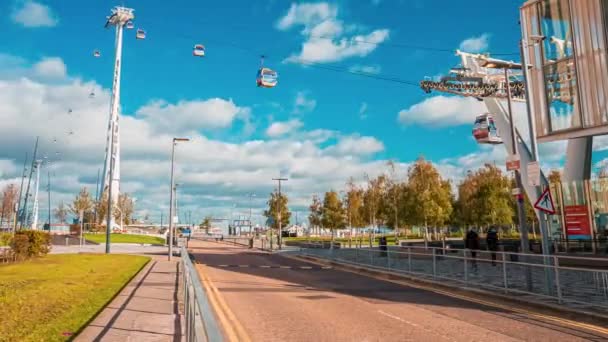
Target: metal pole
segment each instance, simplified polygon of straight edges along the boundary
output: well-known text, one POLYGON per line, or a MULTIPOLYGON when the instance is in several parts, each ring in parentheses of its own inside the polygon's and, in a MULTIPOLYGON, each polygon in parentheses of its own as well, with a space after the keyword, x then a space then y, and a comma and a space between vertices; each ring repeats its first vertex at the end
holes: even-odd
POLYGON ((39 203, 38 199, 40 182, 40 173, 41 165, 42 161, 38 160, 37 162, 36 160, 36 183, 34 196, 33 215, 33 220, 32 224, 31 229, 37 230, 38 221, 39 213, 39 203))
MULTIPOLYGON (((20 212, 21 210, 21 203, 23 190, 24 180, 26 178, 27 168, 26 169, 28 154, 26 151, 23 169, 23 175, 21 181, 20 190, 17 205, 16 218, 14 222, 14 225, 13 232, 16 232, 17 228, 17 218, 22 216, 20 212)), ((21 218, 19 219, 22 220, 21 218)))
POLYGON ((171 261, 172 257, 173 233, 173 203, 174 181, 174 159, 175 147, 176 143, 174 138, 172 145, 171 169, 170 181, 171 185, 170 196, 169 220, 169 237, 168 260, 171 261))
POLYGON ((111 230, 112 218, 112 207, 113 209, 112 200, 112 188, 113 174, 114 160, 113 156, 114 144, 114 121, 112 121, 111 126, 111 137, 110 150, 107 152, 110 153, 109 173, 108 188, 107 210, 106 225, 106 244, 105 253, 108 254, 110 253, 110 234, 111 230))
POLYGON ((29 220, 27 206, 28 199, 30 195, 29 193, 30 191, 31 182, 36 161, 37 151, 38 147, 39 137, 37 137, 36 141, 35 146, 30 172, 25 195, 23 213, 23 218, 21 222, 20 228, 22 229, 24 225, 26 225, 29 220))
POLYGON ((50 170, 48 170, 48 189, 47 187, 48 193, 48 214, 49 234, 51 231, 51 223, 52 219, 51 212, 51 181, 50 170))
MULTIPOLYGON (((509 117, 511 134, 512 152, 513 157, 517 155, 516 134, 512 112, 511 91, 508 68, 504 68, 505 80, 505 85, 507 93, 507 97, 508 113, 509 117)), ((528 253, 529 249, 528 231, 525 220, 525 210, 523 201, 519 197, 517 202, 518 208, 518 214, 521 237, 521 245, 523 253, 528 253)), ((515 174, 516 186, 519 190, 520 195, 522 192, 521 174, 518 170, 514 170, 515 174)))
POLYGON ((281 250, 282 248, 282 226, 281 207, 281 198, 282 200, 281 191, 281 181, 279 178, 278 185, 278 195, 279 193, 278 200, 278 205, 279 203, 278 210, 278 231, 278 239, 279 237, 278 249, 281 250))
MULTIPOLYGON (((529 79, 528 69, 527 42, 526 40, 521 40, 520 44, 525 90, 529 132, 532 161, 539 161, 539 158, 537 144, 536 129, 535 120, 532 113, 531 101, 533 100, 532 94, 529 89, 528 79, 529 79)), ((548 230, 546 218, 548 217, 541 211, 537 210, 539 221, 539 228, 541 236, 543 254, 547 255, 551 254, 551 249, 549 245, 548 230)), ((535 187, 535 191, 538 198, 541 194, 542 189, 541 189, 540 185, 535 187)))

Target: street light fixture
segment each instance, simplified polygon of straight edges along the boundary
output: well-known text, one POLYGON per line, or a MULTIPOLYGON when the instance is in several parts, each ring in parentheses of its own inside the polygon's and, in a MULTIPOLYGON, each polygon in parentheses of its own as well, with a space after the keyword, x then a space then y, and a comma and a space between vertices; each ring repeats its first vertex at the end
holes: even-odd
POLYGON ((178 142, 187 142, 191 140, 188 138, 175 138, 175 136, 172 140, 172 145, 171 168, 171 178, 170 183, 171 181, 170 194, 170 202, 169 225, 169 232, 168 255, 168 260, 171 261, 173 252, 173 228, 174 230, 173 223, 174 219, 173 214, 173 200, 174 186, 175 188, 174 181, 174 169, 175 151, 175 147, 178 142))
POLYGON ((288 181, 288 179, 286 178, 282 178, 278 177, 280 178, 273 178, 273 180, 278 181, 278 228, 279 232, 278 239, 278 245, 279 243, 278 249, 281 250, 282 248, 282 230, 281 209, 281 182, 284 181, 288 181))
POLYGON ((249 209, 249 227, 250 225, 249 233, 251 236, 252 232, 252 203, 253 197, 256 197, 256 194, 252 193, 250 193, 248 194, 250 202, 249 209))

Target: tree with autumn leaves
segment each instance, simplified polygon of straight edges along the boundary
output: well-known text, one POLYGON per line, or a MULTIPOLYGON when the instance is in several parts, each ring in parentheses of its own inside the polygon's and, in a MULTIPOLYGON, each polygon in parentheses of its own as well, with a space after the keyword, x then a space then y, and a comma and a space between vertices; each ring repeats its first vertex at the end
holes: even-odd
MULTIPOLYGON (((511 226, 517 222, 517 203, 510 190, 514 187, 513 178, 494 165, 488 164, 477 170, 468 171, 467 175, 455 188, 457 192, 453 195, 453 184, 442 177, 434 165, 421 157, 408 169, 407 178, 403 180, 396 179, 395 163, 388 162, 388 172, 373 178, 365 176, 366 183, 357 185, 352 178, 346 183, 344 199, 340 199, 334 191, 326 192, 323 203, 316 194, 310 207, 309 221, 312 227, 335 229, 342 226, 356 228, 386 226, 391 228, 408 230, 413 227, 421 228, 426 233, 439 237, 441 228, 450 226, 466 229, 474 227, 484 230, 493 225, 500 226, 511 226), (343 208, 343 218, 338 225, 327 226, 323 218, 324 209, 329 205, 336 211, 338 207, 343 208)), ((526 224, 532 227, 537 224, 536 216, 531 204, 526 197, 526 224)), ((550 182, 557 182, 561 179, 558 171, 552 171, 549 176, 550 182)))

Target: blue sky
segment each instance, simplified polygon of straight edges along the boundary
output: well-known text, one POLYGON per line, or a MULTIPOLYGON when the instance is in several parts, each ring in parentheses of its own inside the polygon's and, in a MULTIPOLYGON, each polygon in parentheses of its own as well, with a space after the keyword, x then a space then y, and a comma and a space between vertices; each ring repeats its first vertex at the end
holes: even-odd
MULTIPOLYGON (((312 194, 341 187, 349 176, 362 181, 364 173, 379 174, 389 158, 400 162, 400 173, 403 177, 409 163, 422 154, 436 163, 445 177, 458 181, 467 169, 481 166, 485 162, 504 164, 504 147, 479 147, 471 137, 471 120, 485 108, 468 100, 424 94, 418 87, 305 66, 300 61, 313 61, 318 65, 371 72, 415 82, 427 76, 441 75, 459 62, 452 51, 460 47, 473 52, 518 53, 519 25, 519 1, 497 1, 489 8, 486 1, 471 0, 464 3, 441 0, 291 2, 285 1, 211 1, 177 0, 171 2, 132 0, 121 3, 135 9, 135 26, 148 31, 146 40, 135 40, 135 30, 125 30, 121 100, 123 164, 121 189, 137 196, 139 209, 154 216, 165 209, 168 178, 167 156, 170 136, 183 135, 193 136, 195 143, 183 148, 180 174, 184 183, 183 205, 197 218, 208 214, 227 215, 236 202, 238 208, 246 205, 243 194, 252 191, 259 195, 254 204, 258 216, 273 185, 269 179, 281 171, 291 174, 293 181, 285 187, 292 192, 294 210, 304 210, 312 194), (279 85, 272 89, 256 88, 254 79, 262 53, 268 56, 264 64, 279 72, 279 85), (206 58, 192 57, 192 46, 198 43, 206 45, 206 58), (366 43, 351 43, 354 36, 362 36, 366 43), (471 9, 478 13, 473 19, 471 9)), ((5 91, 5 101, 14 104, 0 111, 4 120, 50 121, 39 127, 17 126, 19 149, 4 150, 2 176, 4 183, 16 181, 24 152, 37 135, 41 135, 48 155, 59 149, 63 158, 53 166, 59 180, 52 201, 69 200, 78 187, 94 185, 97 169, 102 166, 108 103, 113 71, 114 31, 102 28, 112 5, 106 1, 38 1, 6 0, 0 6, 5 14, 0 25, 0 83, 5 91), (74 107, 74 118, 58 113, 74 107), (77 133, 73 138, 60 133, 72 129, 77 133), (97 93, 94 100, 85 96, 92 88, 97 93), (102 53, 99 59, 91 55, 96 48, 102 53), (59 142, 54 145, 49 142, 59 134, 59 142)), ((549 158, 542 163, 545 168, 559 167, 565 144, 558 143, 542 147, 549 158)))

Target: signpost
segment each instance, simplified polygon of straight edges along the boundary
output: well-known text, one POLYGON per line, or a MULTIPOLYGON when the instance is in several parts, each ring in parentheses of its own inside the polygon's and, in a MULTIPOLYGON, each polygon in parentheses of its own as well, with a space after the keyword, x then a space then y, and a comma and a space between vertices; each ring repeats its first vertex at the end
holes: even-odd
POLYGON ((506 165, 507 171, 516 171, 520 169, 520 160, 519 155, 509 155, 507 158, 506 165))
POLYGON ((545 190, 538 199, 534 205, 534 208, 546 212, 546 213, 551 215, 555 214, 555 206, 554 206, 552 197, 549 188, 546 188, 545 190))
POLYGON ((527 166, 528 176, 528 184, 531 186, 539 186, 540 184, 540 167, 538 162, 534 161, 533 162, 529 162, 527 166))

